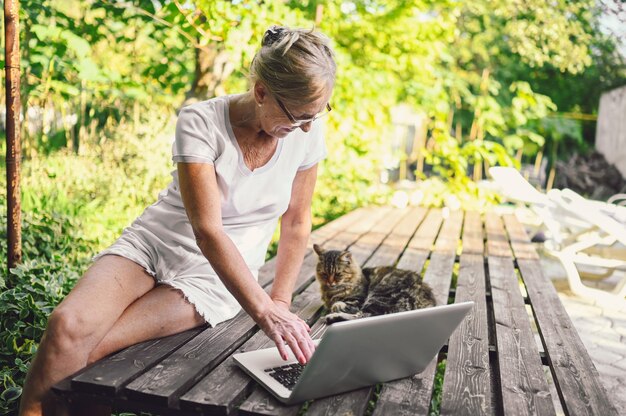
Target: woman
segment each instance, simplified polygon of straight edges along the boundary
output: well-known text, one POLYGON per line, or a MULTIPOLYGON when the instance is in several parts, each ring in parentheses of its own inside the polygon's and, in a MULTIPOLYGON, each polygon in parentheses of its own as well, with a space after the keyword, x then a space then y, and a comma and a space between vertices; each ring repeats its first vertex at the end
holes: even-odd
POLYGON ((31 415, 54 412, 54 403, 50 391, 52 385, 94 361, 135 343, 180 332, 207 322, 213 326, 234 316, 243 308, 276 344, 282 357, 287 360, 288 348, 302 364, 308 361, 314 350, 307 324, 289 311, 293 287, 302 263, 311 227, 310 208, 316 177, 317 164, 326 154, 320 122, 315 120, 330 110, 329 100, 333 89, 336 67, 327 38, 318 32, 274 26, 267 31, 250 69, 251 88, 247 93, 216 98, 185 107, 178 117, 172 160, 177 163, 172 182, 114 244, 96 256, 92 265, 70 293, 51 315, 36 357, 33 361, 25 385, 19 414, 31 415), (269 296, 258 284, 256 278, 278 219, 282 215, 274 285, 269 296))

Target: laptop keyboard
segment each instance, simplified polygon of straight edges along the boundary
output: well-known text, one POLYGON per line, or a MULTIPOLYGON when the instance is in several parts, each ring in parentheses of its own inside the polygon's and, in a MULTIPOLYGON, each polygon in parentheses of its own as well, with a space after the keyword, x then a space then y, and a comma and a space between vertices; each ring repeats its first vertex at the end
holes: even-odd
POLYGON ((305 366, 299 363, 295 363, 267 369, 263 370, 269 375, 275 379, 289 390, 292 390, 300 376, 305 366))

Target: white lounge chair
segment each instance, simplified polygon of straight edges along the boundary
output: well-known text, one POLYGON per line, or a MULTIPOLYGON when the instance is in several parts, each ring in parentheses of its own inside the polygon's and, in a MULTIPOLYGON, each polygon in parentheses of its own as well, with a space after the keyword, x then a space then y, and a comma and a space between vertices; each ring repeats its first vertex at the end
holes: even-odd
POLYGON ((493 180, 504 196, 513 202, 526 205, 540 218, 549 238, 544 243, 546 253, 558 259, 565 269, 570 289, 577 295, 601 301, 616 301, 623 302, 626 295, 626 276, 609 292, 584 285, 580 276, 589 279, 605 279, 613 274, 615 270, 626 270, 626 207, 620 205, 588 200, 571 190, 551 190, 545 195, 531 186, 516 169, 507 167, 491 167, 489 172, 493 180))

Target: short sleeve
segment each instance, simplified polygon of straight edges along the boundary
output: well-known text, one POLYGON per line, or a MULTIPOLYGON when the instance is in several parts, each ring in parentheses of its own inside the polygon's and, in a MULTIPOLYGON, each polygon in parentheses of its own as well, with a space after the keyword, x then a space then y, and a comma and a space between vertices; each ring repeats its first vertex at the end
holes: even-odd
POLYGON ((174 143, 172 147, 172 158, 173 162, 205 163, 213 164, 217 157, 217 146, 215 134, 215 129, 211 127, 212 123, 197 109, 192 107, 185 107, 180 112, 177 120, 174 143))
POLYGON ((303 160, 298 169, 298 171, 307 170, 325 158, 327 154, 327 149, 325 143, 324 125, 322 120, 318 120, 313 123, 311 130, 306 134, 307 146, 307 150, 303 160))

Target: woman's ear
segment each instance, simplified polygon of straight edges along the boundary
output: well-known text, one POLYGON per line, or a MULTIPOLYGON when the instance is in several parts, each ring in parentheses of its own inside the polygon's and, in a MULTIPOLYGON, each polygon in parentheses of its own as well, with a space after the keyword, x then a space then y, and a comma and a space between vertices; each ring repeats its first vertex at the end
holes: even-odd
POLYGON ((267 98, 268 93, 267 89, 263 83, 257 80, 254 85, 254 95, 257 105, 261 106, 267 98))

